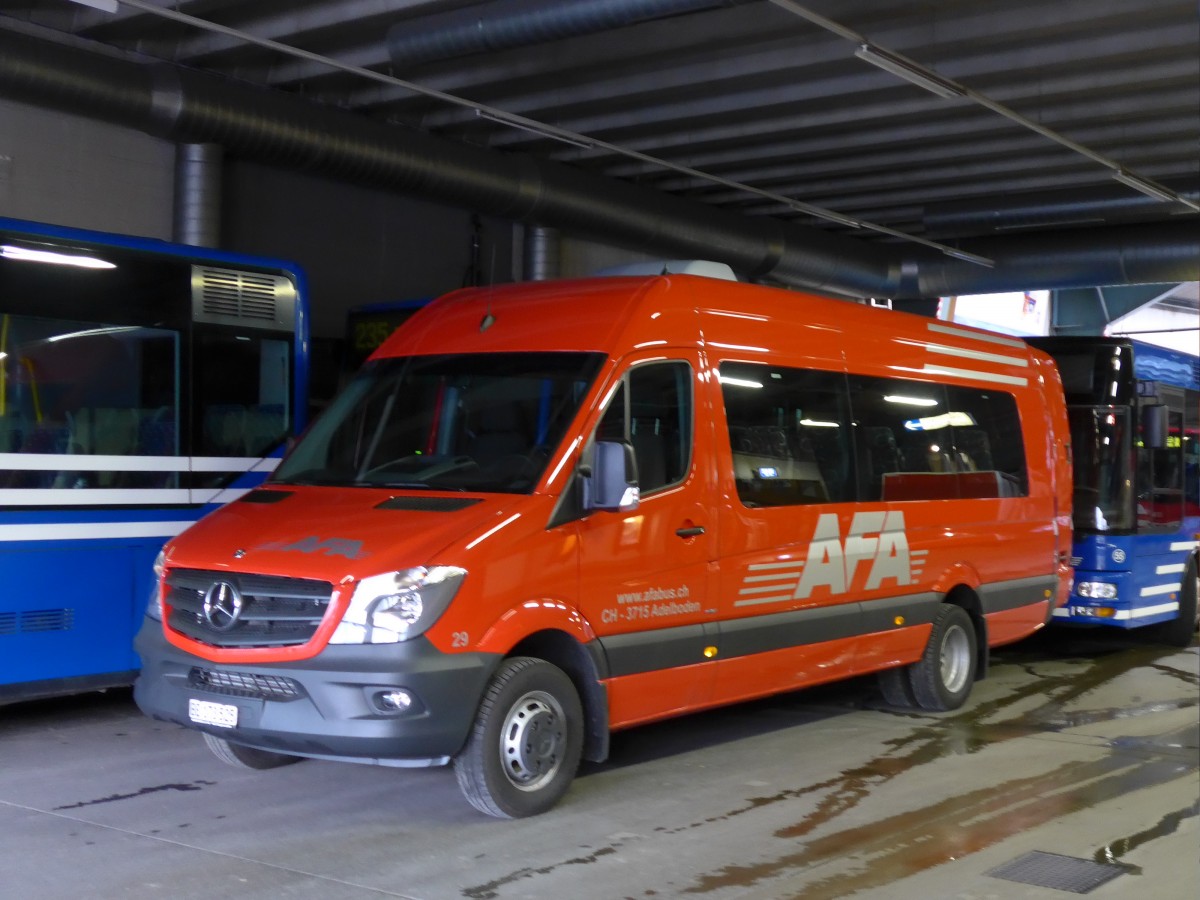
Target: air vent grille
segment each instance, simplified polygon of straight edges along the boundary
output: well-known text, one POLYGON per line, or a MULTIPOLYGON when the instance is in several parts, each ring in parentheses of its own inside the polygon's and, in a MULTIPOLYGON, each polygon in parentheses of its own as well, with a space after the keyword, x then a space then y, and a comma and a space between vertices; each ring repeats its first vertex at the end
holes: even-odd
POLYGON ((71 630, 74 626, 74 610, 69 608, 59 609, 38 610, 22 612, 19 619, 19 630, 26 633, 32 633, 71 630))
POLYGON ((192 280, 193 302, 193 316, 196 322, 205 322, 294 331, 295 287, 289 279, 264 273, 204 266, 194 266, 192 280))

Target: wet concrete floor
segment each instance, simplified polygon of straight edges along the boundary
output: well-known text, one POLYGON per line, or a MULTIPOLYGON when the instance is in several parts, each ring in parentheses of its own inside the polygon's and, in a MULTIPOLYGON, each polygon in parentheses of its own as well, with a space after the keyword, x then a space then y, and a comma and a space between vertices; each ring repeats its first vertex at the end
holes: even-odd
POLYGON ((1109 877, 1089 897, 1188 900, 1200 895, 1200 649, 1169 649, 1115 635, 1054 632, 995 653, 991 670, 962 711, 940 715, 891 711, 868 678, 649 726, 615 736, 610 761, 585 767, 561 806, 540 817, 508 823, 476 814, 460 796, 450 769, 403 770, 310 761, 264 773, 229 769, 208 753, 196 733, 141 717, 126 691, 0 708, 0 896, 7 898, 443 898, 691 898, 1008 900, 1070 897, 1063 864, 1109 877), (1049 855, 1049 887, 989 873, 1036 850, 1049 855))

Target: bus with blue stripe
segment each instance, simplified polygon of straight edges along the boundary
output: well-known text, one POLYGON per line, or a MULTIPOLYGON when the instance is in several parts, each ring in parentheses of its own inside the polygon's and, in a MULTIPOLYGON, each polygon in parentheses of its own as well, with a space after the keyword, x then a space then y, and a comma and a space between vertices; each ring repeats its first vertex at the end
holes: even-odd
POLYGON ((1198 357, 1125 338, 1055 337, 1029 341, 1053 355, 1061 372, 1068 401, 1074 466, 1074 583, 1070 602, 1053 613, 1056 624, 1148 629, 1145 633, 1172 645, 1185 646, 1192 642, 1197 625, 1197 548, 1200 541, 1200 361, 1198 357))
POLYGON ((158 241, 0 218, 0 576, 0 703, 129 685, 140 667, 132 641, 154 581, 153 562, 162 544, 204 515, 261 483, 277 464, 289 436, 299 433, 306 415, 308 332, 307 290, 302 272, 292 263, 158 241))

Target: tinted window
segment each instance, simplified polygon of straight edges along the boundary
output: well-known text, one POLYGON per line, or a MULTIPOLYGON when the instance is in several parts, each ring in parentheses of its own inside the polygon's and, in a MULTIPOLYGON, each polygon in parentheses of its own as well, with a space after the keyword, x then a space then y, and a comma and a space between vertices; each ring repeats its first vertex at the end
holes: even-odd
POLYGON ((637 365, 627 373, 599 424, 596 437, 601 440, 624 440, 633 446, 637 462, 639 487, 642 494, 682 481, 689 469, 692 443, 692 369, 685 361, 637 365))
POLYGON ((889 501, 1021 496, 1028 492, 1020 422, 1013 396, 1000 392, 895 379, 854 377, 849 378, 860 476, 860 499, 889 501))
POLYGON ((855 497, 848 408, 844 376, 834 373, 738 363, 721 363, 720 375, 737 491, 742 502, 749 507, 796 505, 851 500, 855 497))
POLYGON ((960 478, 960 491, 963 496, 997 496, 990 491, 994 488, 999 491, 999 496, 1023 496, 1028 494, 1028 480, 1021 423, 1014 396, 1007 393, 952 386, 947 386, 947 396, 951 415, 954 450, 960 473, 980 473, 960 478))
POLYGON ((1006 393, 903 380, 841 375, 837 373, 741 363, 721 363, 720 376, 737 492, 742 502, 750 508, 859 500, 864 502, 1019 496, 1027 493, 1027 479, 1020 423, 1014 398, 1006 393))

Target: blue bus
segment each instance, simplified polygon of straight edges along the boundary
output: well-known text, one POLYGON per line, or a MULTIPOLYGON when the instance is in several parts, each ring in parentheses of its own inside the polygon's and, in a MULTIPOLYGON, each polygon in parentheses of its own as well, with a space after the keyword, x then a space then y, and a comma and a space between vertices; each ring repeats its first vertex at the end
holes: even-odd
POLYGON ((140 663, 131 645, 152 586, 154 560, 163 542, 202 516, 261 482, 275 466, 288 437, 302 429, 307 391, 308 310, 303 273, 290 263, 174 244, 0 218, 0 583, 0 703, 131 684, 140 663))
POLYGON ((1029 340, 1055 357, 1061 373, 1069 407, 1074 474, 1074 585, 1070 604, 1054 611, 1055 623, 1148 630, 1144 632, 1171 645, 1188 646, 1197 628, 1197 550, 1200 537, 1200 358, 1124 338, 1056 337, 1029 340))

